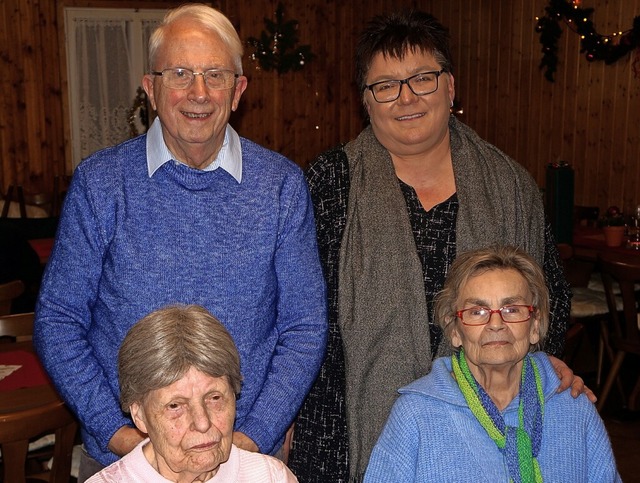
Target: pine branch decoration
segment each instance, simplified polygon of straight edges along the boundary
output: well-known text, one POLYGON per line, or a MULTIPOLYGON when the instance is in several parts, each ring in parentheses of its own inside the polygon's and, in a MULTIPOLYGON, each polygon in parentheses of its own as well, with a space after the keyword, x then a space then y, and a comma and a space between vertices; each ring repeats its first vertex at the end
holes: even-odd
POLYGON ((569 29, 580 35, 580 51, 589 62, 601 60, 608 64, 614 63, 635 49, 640 49, 640 15, 634 18, 632 26, 629 30, 608 35, 602 35, 597 32, 591 18, 594 8, 583 8, 566 0, 550 0, 548 5, 545 9, 545 16, 537 18, 536 30, 540 35, 543 56, 540 65, 547 80, 553 83, 558 61, 558 43, 563 31, 559 22, 564 22, 569 29))
POLYGON ((266 71, 276 70, 280 74, 288 72, 301 70, 307 62, 311 61, 315 56, 311 51, 311 45, 295 46, 298 42, 297 30, 299 23, 295 20, 284 21, 284 6, 279 2, 276 12, 275 22, 264 17, 265 29, 261 33, 260 38, 249 37, 248 43, 254 50, 251 59, 257 62, 259 67, 266 71))

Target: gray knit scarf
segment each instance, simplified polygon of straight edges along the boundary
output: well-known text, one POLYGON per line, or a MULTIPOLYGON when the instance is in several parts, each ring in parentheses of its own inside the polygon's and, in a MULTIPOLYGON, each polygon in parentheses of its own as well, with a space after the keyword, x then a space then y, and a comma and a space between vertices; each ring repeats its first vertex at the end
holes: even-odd
MULTIPOLYGON (((350 183, 346 223, 340 249, 338 319, 344 346, 346 379, 346 401, 349 448, 350 481, 361 481, 370 455, 397 396, 397 389, 428 373, 431 367, 429 326, 422 268, 417 252, 406 204, 389 154, 368 127, 344 148, 349 161, 350 183)), ((539 262, 543 262, 544 218, 541 197, 533 179, 524 169, 452 116, 449 123, 452 156, 459 207, 456 224, 456 253, 491 245, 508 244, 523 248, 539 262)), ((447 354, 447 348, 438 348, 439 355, 447 354)))

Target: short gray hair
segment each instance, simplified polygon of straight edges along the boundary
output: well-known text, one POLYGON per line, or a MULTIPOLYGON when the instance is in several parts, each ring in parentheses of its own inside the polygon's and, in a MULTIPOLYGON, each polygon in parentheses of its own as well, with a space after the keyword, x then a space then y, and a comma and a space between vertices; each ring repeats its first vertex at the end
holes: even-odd
POLYGON ((237 74, 243 74, 242 62, 243 46, 236 30, 228 18, 220 11, 204 4, 187 4, 168 11, 159 27, 154 31, 149 40, 148 53, 148 59, 150 71, 156 69, 155 62, 160 48, 165 39, 166 28, 179 19, 187 17, 200 23, 204 28, 217 34, 227 48, 234 62, 237 74))
POLYGON ((165 387, 181 379, 192 367, 212 377, 226 377, 235 393, 239 394, 241 386, 240 361, 237 349, 231 336, 224 326, 203 307, 196 305, 176 305, 159 309, 144 317, 129 330, 119 350, 118 363, 121 407, 126 413, 134 402, 141 403, 151 391, 165 387))
POLYGON ((442 290, 436 297, 435 301, 434 316, 436 321, 443 330, 446 340, 451 343, 456 316, 458 298, 461 290, 470 278, 488 271, 512 269, 518 272, 525 280, 526 284, 532 295, 532 304, 536 310, 534 314, 539 319, 539 341, 529 349, 539 351, 547 334, 549 323, 549 296, 543 272, 537 262, 525 252, 517 248, 509 246, 500 246, 470 251, 459 255, 451 266, 442 290))

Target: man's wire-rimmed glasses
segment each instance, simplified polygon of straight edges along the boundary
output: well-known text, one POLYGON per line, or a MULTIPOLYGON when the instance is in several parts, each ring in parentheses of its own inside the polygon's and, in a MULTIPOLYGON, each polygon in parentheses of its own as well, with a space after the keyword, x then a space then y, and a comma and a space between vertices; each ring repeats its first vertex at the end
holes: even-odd
POLYGON ((197 75, 202 75, 206 86, 213 90, 223 90, 233 88, 235 80, 239 75, 232 71, 221 69, 210 69, 203 72, 195 72, 189 69, 183 68, 169 68, 161 71, 152 71, 151 75, 161 76, 164 87, 175 89, 185 89, 191 86, 197 75))
POLYGON ((487 307, 477 306, 457 311, 456 316, 461 320, 463 324, 473 326, 484 325, 488 323, 492 314, 498 313, 505 323, 521 323, 530 319, 535 307, 531 305, 526 305, 513 304, 506 305, 498 309, 491 309, 487 307))
POLYGON ((439 77, 446 72, 444 68, 439 71, 431 71, 419 73, 402 80, 388 80, 378 82, 364 86, 371 91, 375 100, 379 103, 385 103, 394 101, 399 98, 403 84, 406 84, 413 93, 418 96, 422 96, 433 93, 438 89, 439 77))

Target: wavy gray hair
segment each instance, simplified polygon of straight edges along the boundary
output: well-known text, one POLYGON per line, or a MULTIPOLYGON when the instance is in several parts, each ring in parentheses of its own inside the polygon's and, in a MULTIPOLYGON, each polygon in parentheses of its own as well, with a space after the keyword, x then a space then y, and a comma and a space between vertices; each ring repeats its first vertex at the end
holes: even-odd
POLYGON ((470 278, 488 271, 512 269, 517 271, 524 279, 532 295, 532 304, 535 308, 534 316, 539 320, 539 341, 531 347, 530 351, 539 350, 542 346, 548 330, 549 322, 549 296, 543 272, 537 262, 525 252, 517 248, 509 246, 500 246, 470 251, 459 255, 451 266, 442 290, 435 298, 434 318, 443 330, 445 338, 451 343, 451 335, 455 325, 458 299, 461 290, 470 278))
POLYGON ((241 387, 240 361, 237 349, 231 336, 224 326, 203 307, 196 305, 175 305, 156 310, 143 318, 129 330, 119 350, 118 363, 121 407, 126 413, 134 402, 141 403, 151 391, 165 387, 179 380, 193 367, 213 377, 226 377, 235 393, 239 394, 241 387))

